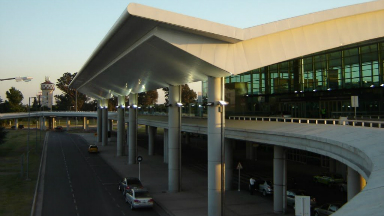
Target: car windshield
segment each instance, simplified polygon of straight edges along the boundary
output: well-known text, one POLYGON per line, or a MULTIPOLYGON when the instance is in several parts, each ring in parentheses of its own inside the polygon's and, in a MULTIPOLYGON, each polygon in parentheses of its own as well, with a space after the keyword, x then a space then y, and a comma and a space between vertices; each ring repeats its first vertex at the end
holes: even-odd
POLYGON ((138 198, 151 198, 148 192, 146 191, 141 191, 139 192, 135 192, 135 197, 138 198))
POLYGON ((297 190, 296 195, 303 196, 309 196, 309 195, 306 191, 300 190, 302 191, 298 191, 297 190))
POLYGON ((141 184, 140 180, 136 179, 128 179, 127 183, 128 181, 128 184, 141 185, 141 184))

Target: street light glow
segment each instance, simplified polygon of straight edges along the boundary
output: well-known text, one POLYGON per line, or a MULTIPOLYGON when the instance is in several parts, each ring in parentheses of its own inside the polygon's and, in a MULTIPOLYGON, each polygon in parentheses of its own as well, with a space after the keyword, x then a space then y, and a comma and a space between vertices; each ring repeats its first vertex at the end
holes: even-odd
POLYGON ((0 79, 0 81, 11 80, 16 80, 16 82, 25 81, 23 82, 28 82, 32 80, 34 78, 32 77, 12 77, 14 78, 10 78, 0 79))

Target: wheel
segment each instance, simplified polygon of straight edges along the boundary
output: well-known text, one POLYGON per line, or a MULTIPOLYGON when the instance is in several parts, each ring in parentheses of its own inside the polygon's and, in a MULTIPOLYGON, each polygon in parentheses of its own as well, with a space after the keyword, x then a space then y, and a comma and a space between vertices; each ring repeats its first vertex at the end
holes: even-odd
POLYGON ((133 204, 133 200, 130 204, 130 209, 133 210, 134 210, 133 204))
POLYGON ((263 196, 266 196, 266 192, 267 191, 263 190, 263 196))
POLYGON ((125 198, 125 202, 128 203, 128 200, 126 196, 125 198))

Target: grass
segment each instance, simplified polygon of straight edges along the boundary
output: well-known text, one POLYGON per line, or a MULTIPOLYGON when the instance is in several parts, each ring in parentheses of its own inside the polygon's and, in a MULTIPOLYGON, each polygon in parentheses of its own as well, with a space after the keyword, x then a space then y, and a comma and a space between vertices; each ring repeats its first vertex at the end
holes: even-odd
POLYGON ((40 142, 40 131, 37 132, 37 143, 36 142, 36 130, 30 130, 29 145, 30 152, 29 157, 29 180, 26 180, 27 175, 26 174, 27 164, 26 160, 28 130, 24 129, 22 130, 9 130, 4 143, 0 145, 0 215, 4 216, 17 215, 29 215, 31 211, 32 205, 38 174, 43 140, 45 135, 45 131, 41 132, 42 141, 40 142), (23 174, 21 177, 21 159, 23 157, 23 174), (35 148, 37 144, 37 149, 35 148))

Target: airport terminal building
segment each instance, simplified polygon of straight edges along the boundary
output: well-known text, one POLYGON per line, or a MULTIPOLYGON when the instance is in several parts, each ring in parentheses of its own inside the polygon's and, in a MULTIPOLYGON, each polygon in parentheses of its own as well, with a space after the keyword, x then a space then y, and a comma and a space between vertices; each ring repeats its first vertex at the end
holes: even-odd
MULTIPOLYGON (((383 72, 384 38, 379 38, 323 51, 298 58, 292 59, 255 69, 236 75, 225 77, 227 100, 231 102, 227 109, 227 115, 248 116, 277 116, 281 114, 287 116, 305 118, 338 118, 342 116, 354 117, 354 109, 351 105, 351 96, 359 96, 359 105, 356 114, 361 117, 375 117, 384 115, 384 77, 383 72)), ((207 86, 204 81, 202 94, 206 96, 207 86)))
POLYGON ((383 137, 381 129, 321 125, 277 123, 265 122, 235 121, 225 120, 232 116, 284 116, 317 119, 324 118, 337 119, 341 116, 355 117, 351 96, 358 96, 357 117, 377 118, 384 113, 384 0, 378 0, 314 13, 242 29, 133 3, 129 5, 89 58, 72 82, 70 87, 98 100, 98 141, 103 145, 108 145, 108 98, 118 97, 117 114, 117 157, 123 156, 125 122, 128 122, 128 164, 135 164, 137 144, 137 124, 148 125, 151 131, 159 127, 164 128, 164 160, 168 165, 168 192, 179 192, 181 187, 181 132, 207 134, 208 200, 208 215, 222 215, 224 182, 230 181, 225 174, 232 167, 224 166, 233 163, 233 147, 230 140, 239 140, 270 145, 273 149, 274 212, 281 213, 284 209, 286 161, 286 149, 293 149, 319 154, 333 159, 345 165, 348 171, 348 203, 334 215, 378 215, 383 212, 382 201, 384 190, 382 179, 384 175, 384 158, 382 144, 383 137), (203 80, 203 94, 208 119, 181 119, 182 105, 181 85, 203 80), (169 87, 166 117, 155 116, 138 119, 138 93, 169 87), (367 186, 362 190, 362 179, 367 179, 367 186))

